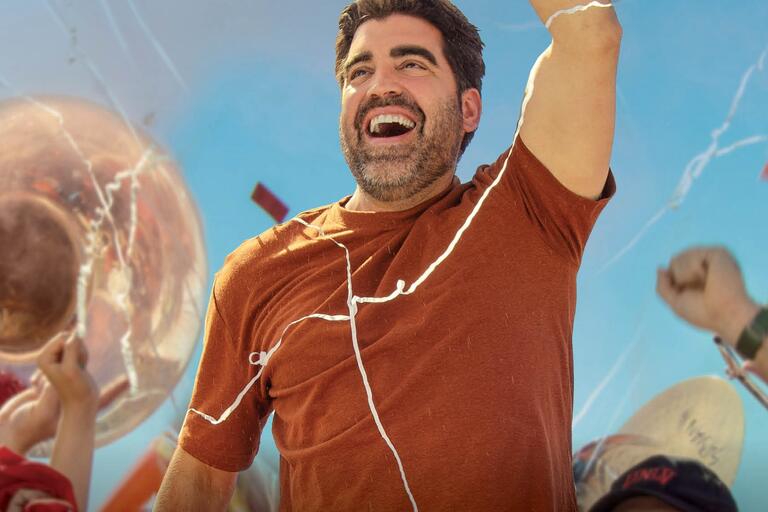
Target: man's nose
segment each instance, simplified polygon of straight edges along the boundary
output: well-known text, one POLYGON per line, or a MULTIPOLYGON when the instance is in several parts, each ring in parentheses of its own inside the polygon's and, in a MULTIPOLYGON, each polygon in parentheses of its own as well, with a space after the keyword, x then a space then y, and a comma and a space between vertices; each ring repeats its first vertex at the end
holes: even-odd
POLYGON ((372 78, 368 92, 369 96, 387 97, 399 95, 404 91, 398 78, 395 70, 377 70, 372 78))

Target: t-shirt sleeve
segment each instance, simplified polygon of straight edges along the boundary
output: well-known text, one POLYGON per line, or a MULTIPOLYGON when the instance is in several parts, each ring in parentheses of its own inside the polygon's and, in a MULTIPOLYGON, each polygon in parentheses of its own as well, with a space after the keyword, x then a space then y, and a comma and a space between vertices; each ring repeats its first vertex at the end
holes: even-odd
POLYGON ((493 165, 479 168, 475 178, 476 184, 482 188, 490 185, 492 180, 496 180, 500 172, 505 171, 499 184, 515 215, 522 215, 529 220, 534 229, 555 252, 575 264, 579 265, 589 236, 599 215, 615 193, 616 188, 613 172, 609 172, 603 191, 597 200, 582 197, 566 188, 536 157, 519 137, 513 147, 503 153, 493 165))
POLYGON ((242 302, 231 296, 242 290, 224 270, 217 274, 213 287, 206 316, 203 351, 190 404, 179 438, 179 446, 201 462, 223 471, 236 472, 247 469, 252 463, 258 450, 261 432, 271 411, 271 405, 265 388, 257 377, 260 366, 249 364, 249 356, 254 349, 248 336, 244 334, 240 326, 241 313, 229 312, 222 304, 232 306, 242 302), (212 417, 207 419, 191 409, 212 417), (232 326, 239 332, 243 333, 234 336, 232 326))

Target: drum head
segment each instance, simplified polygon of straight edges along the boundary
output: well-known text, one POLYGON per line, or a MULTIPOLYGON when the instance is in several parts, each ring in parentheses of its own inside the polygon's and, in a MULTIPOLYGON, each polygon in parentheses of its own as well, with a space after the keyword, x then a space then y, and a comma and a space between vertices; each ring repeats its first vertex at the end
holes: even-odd
POLYGON ((729 486, 733 484, 740 463, 743 445, 745 420, 742 400, 732 385, 719 377, 706 376, 684 381, 659 394, 643 406, 622 426, 616 434, 589 444, 580 450, 574 457, 574 469, 579 505, 582 510, 587 510, 601 497, 608 492, 613 481, 629 468, 651 456, 659 454, 697 460, 715 472, 721 480, 729 486))

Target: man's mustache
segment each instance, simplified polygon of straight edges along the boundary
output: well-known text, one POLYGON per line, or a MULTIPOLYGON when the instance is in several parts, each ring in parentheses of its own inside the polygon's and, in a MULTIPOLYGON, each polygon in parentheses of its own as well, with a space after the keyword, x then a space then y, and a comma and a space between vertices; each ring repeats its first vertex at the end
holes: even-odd
POLYGON ((408 110, 416 116, 421 125, 421 129, 423 132, 423 126, 426 115, 416 102, 410 100, 401 95, 399 96, 390 96, 385 98, 373 97, 361 106, 356 117, 354 125, 356 130, 359 132, 363 129, 362 124, 365 117, 372 109, 391 106, 403 107, 408 110))

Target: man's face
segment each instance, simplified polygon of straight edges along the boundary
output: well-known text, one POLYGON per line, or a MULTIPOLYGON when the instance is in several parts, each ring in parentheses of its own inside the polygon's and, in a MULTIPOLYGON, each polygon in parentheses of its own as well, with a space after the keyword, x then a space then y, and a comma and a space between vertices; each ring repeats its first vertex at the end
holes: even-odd
POLYGON ((454 172, 465 125, 455 79, 443 52, 443 36, 433 25, 419 18, 401 15, 392 15, 384 19, 367 21, 358 28, 342 70, 343 83, 340 134, 342 150, 359 187, 370 196, 380 201, 398 201, 410 198, 428 187, 445 174, 454 172))

